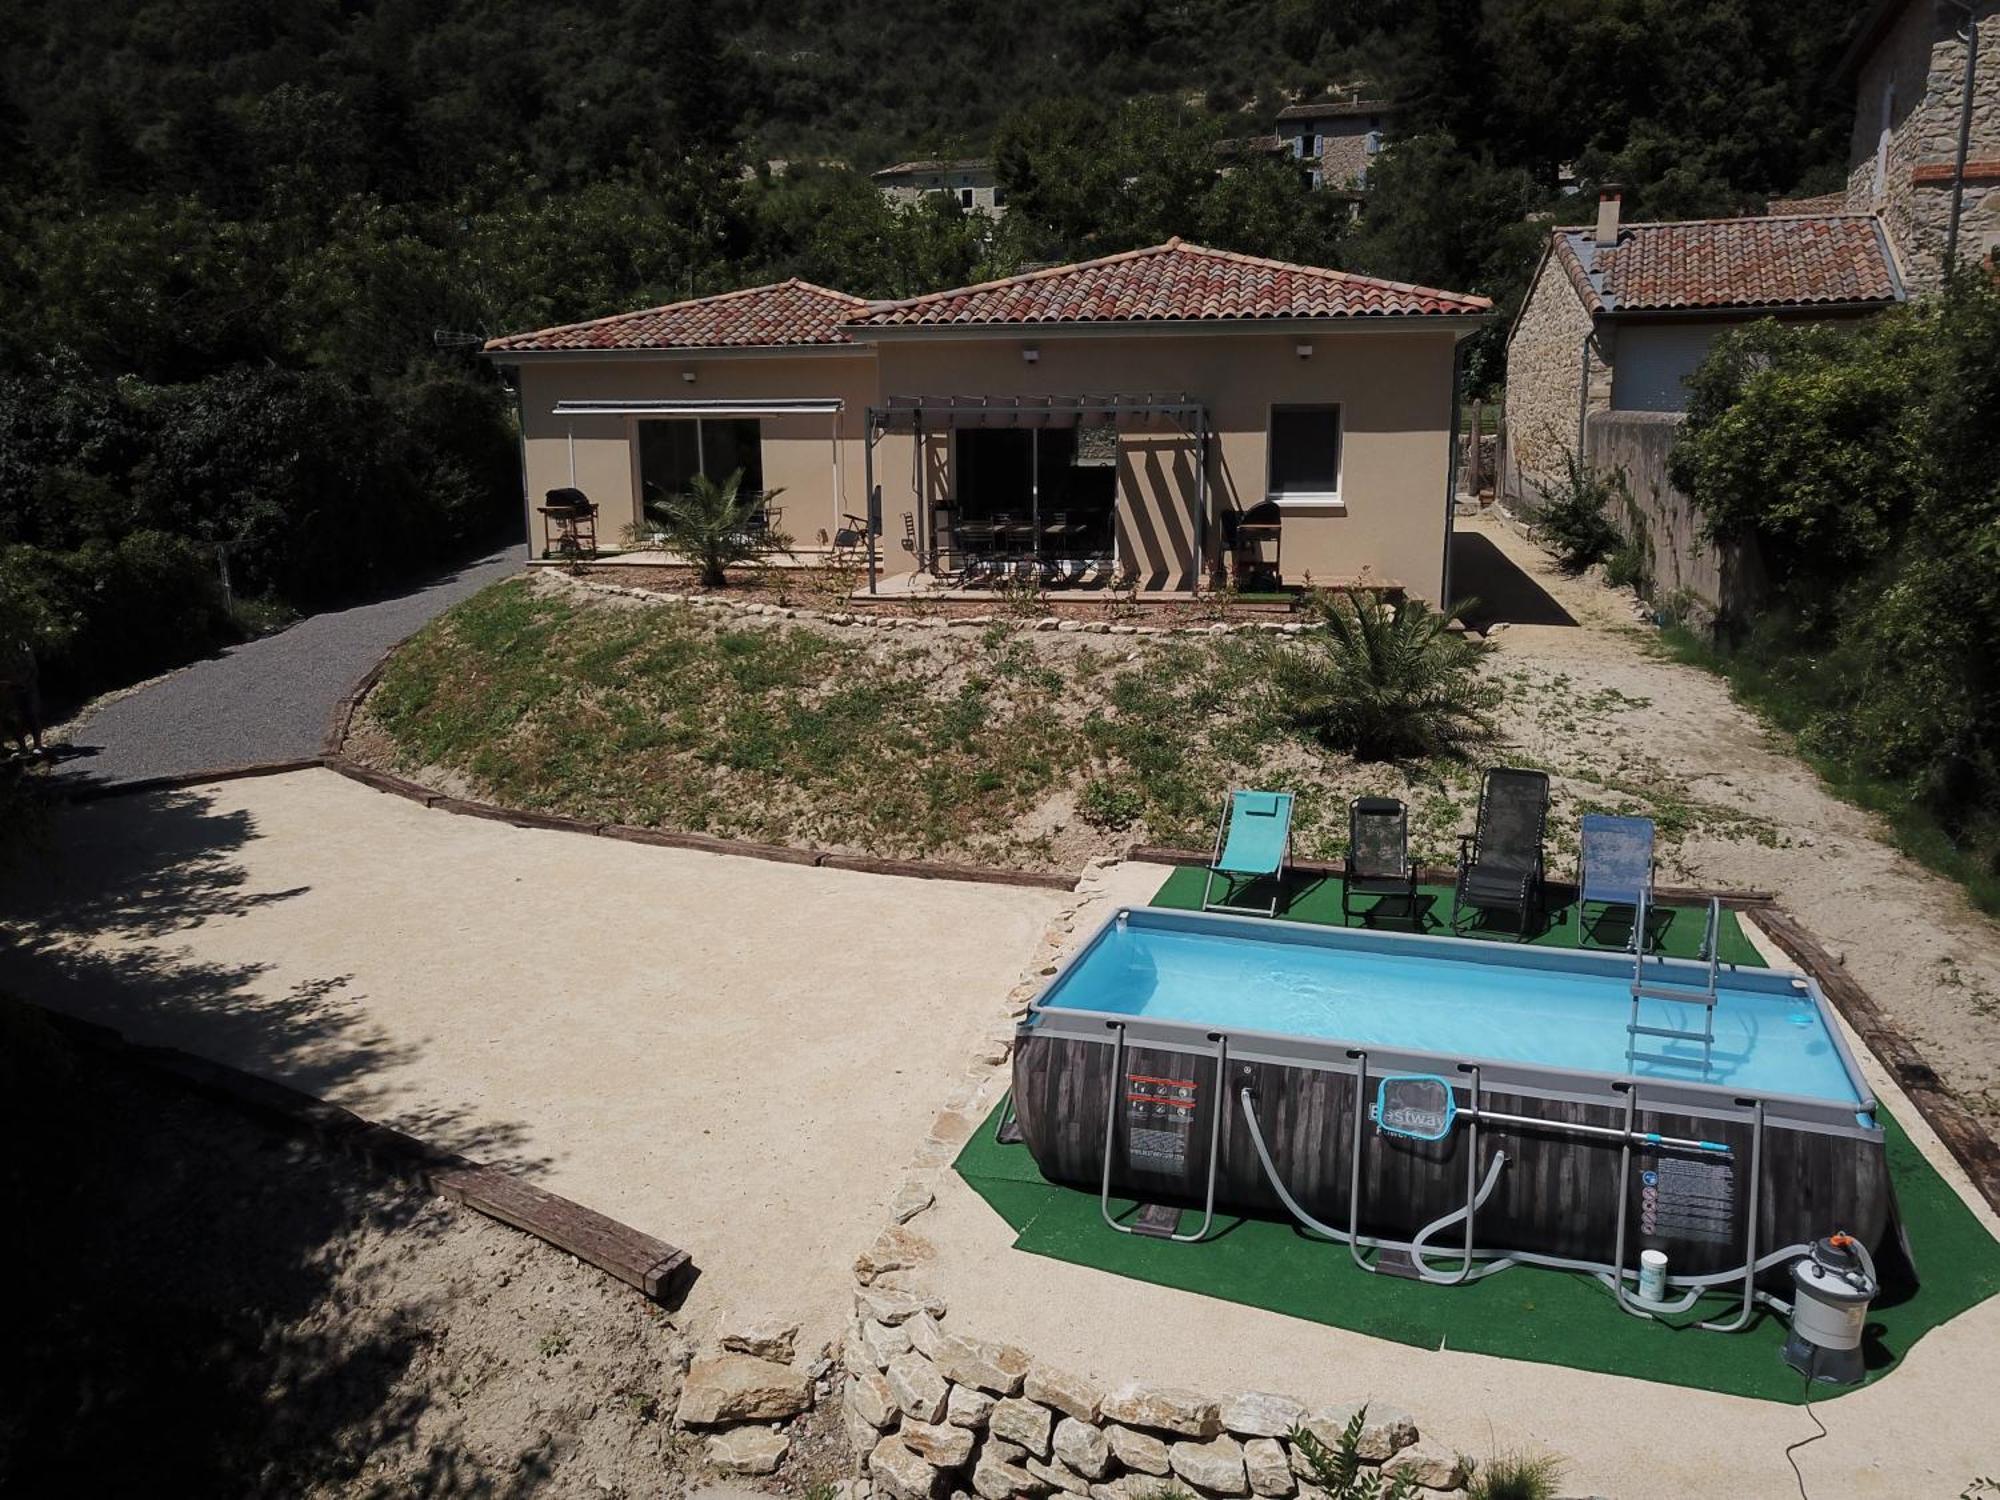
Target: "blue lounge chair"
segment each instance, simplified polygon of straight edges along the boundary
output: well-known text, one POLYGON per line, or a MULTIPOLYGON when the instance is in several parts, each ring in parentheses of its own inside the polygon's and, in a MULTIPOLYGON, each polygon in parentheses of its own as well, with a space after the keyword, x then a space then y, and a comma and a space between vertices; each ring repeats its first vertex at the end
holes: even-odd
POLYGON ((1604 908, 1597 913, 1597 926, 1602 924, 1610 908, 1630 908, 1633 925, 1625 947, 1634 952, 1647 936, 1639 930, 1645 913, 1652 906, 1655 824, 1648 818, 1586 813, 1582 818, 1576 904, 1576 937, 1581 947, 1588 932, 1584 907, 1589 904, 1604 908))
POLYGON ((1289 859, 1293 794, 1286 792, 1235 790, 1230 793, 1204 886, 1202 909, 1248 915, 1275 916, 1289 859), (1276 883, 1269 908, 1227 904, 1235 895, 1238 882, 1271 879, 1276 883), (1212 900, 1212 887, 1217 875, 1226 880, 1224 901, 1212 900))

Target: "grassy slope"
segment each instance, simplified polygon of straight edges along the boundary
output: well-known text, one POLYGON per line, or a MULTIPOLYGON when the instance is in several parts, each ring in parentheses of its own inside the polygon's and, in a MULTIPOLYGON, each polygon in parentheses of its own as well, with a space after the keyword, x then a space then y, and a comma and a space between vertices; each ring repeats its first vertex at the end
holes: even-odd
MULTIPOLYGON (((1347 799, 1365 792, 1399 796, 1411 806, 1414 851, 1424 860, 1449 862, 1476 800, 1478 766, 1469 763, 1363 764, 1329 753, 1274 722, 1265 705, 1264 642, 1235 636, 1113 637, 1032 634, 1002 623, 982 630, 863 631, 731 621, 678 605, 628 607, 513 581, 451 610, 396 656, 368 705, 368 727, 387 737, 382 760, 421 778, 444 774, 494 802, 600 819, 802 845, 1065 870, 1139 840, 1207 848, 1220 799, 1230 786, 1284 786, 1297 792, 1296 853, 1336 857, 1344 848, 1347 799)), ((1583 753, 1560 750, 1551 868, 1567 869, 1578 812, 1636 811, 1657 817, 1665 840, 1741 816, 1685 803, 1669 781, 1608 778, 1583 753)), ((1496 676, 1538 735, 1482 757, 1534 766, 1533 745, 1574 746, 1576 722, 1633 706, 1577 694, 1564 677, 1545 681, 1495 665, 1496 676)))

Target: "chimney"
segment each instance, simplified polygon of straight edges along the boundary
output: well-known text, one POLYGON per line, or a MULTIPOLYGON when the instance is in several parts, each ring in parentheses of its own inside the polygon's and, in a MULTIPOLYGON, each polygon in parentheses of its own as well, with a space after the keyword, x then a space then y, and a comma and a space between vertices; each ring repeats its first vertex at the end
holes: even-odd
POLYGON ((1594 241, 1598 247, 1608 248, 1616 244, 1620 227, 1622 187, 1615 183, 1606 183, 1601 187, 1594 241))

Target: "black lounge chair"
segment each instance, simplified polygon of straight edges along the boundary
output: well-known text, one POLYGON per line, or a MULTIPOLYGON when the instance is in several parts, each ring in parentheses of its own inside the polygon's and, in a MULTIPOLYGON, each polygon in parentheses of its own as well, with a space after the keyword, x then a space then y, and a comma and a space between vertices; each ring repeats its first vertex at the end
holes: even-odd
POLYGON ((1519 936, 1527 938, 1531 916, 1542 906, 1544 878, 1543 840, 1550 797, 1548 776, 1540 772, 1498 767, 1489 769, 1483 782, 1475 833, 1461 836, 1452 922, 1453 934, 1464 935, 1468 908, 1479 911, 1512 911, 1517 915, 1519 936))
POLYGON ((1417 876, 1409 857, 1407 811, 1401 800, 1366 796, 1353 799, 1350 804, 1350 840, 1343 868, 1342 909, 1344 922, 1357 915, 1354 902, 1357 897, 1375 897, 1373 903, 1360 913, 1365 923, 1381 912, 1384 900, 1401 898, 1403 918, 1416 920, 1417 876))

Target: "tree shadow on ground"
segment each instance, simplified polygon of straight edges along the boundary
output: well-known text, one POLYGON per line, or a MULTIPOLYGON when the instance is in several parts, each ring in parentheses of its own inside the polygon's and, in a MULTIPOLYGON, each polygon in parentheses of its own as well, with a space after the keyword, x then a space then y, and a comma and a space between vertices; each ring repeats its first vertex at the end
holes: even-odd
POLYGON ((269 962, 219 963, 195 957, 175 936, 199 925, 236 918, 307 894, 308 887, 257 889, 240 855, 257 833, 251 815, 219 810, 197 791, 172 791, 109 799, 58 812, 41 847, 0 876, 0 985, 41 1005, 117 1030, 138 1042, 170 1046, 279 1081, 396 1125, 441 1146, 532 1173, 549 1163, 523 1154, 525 1131, 450 1109, 417 1110, 390 1097, 380 1080, 416 1055, 412 1045, 395 1041, 369 1016, 352 972, 328 972, 274 990, 269 962))
POLYGON ((552 1472, 531 1462, 496 1464, 457 1414, 437 1370, 442 1304, 472 1288, 430 1285, 408 1271, 413 1257, 478 1270, 495 1264, 450 1241, 478 1231, 435 1200, 296 1139, 273 1133, 130 1062, 72 1043, 34 1010, 0 996, 0 1123, 37 1149, 0 1155, 0 1259, 9 1289, 8 1358, 0 1364, 0 1493, 27 1495, 417 1494, 514 1500, 544 1491, 552 1472))

